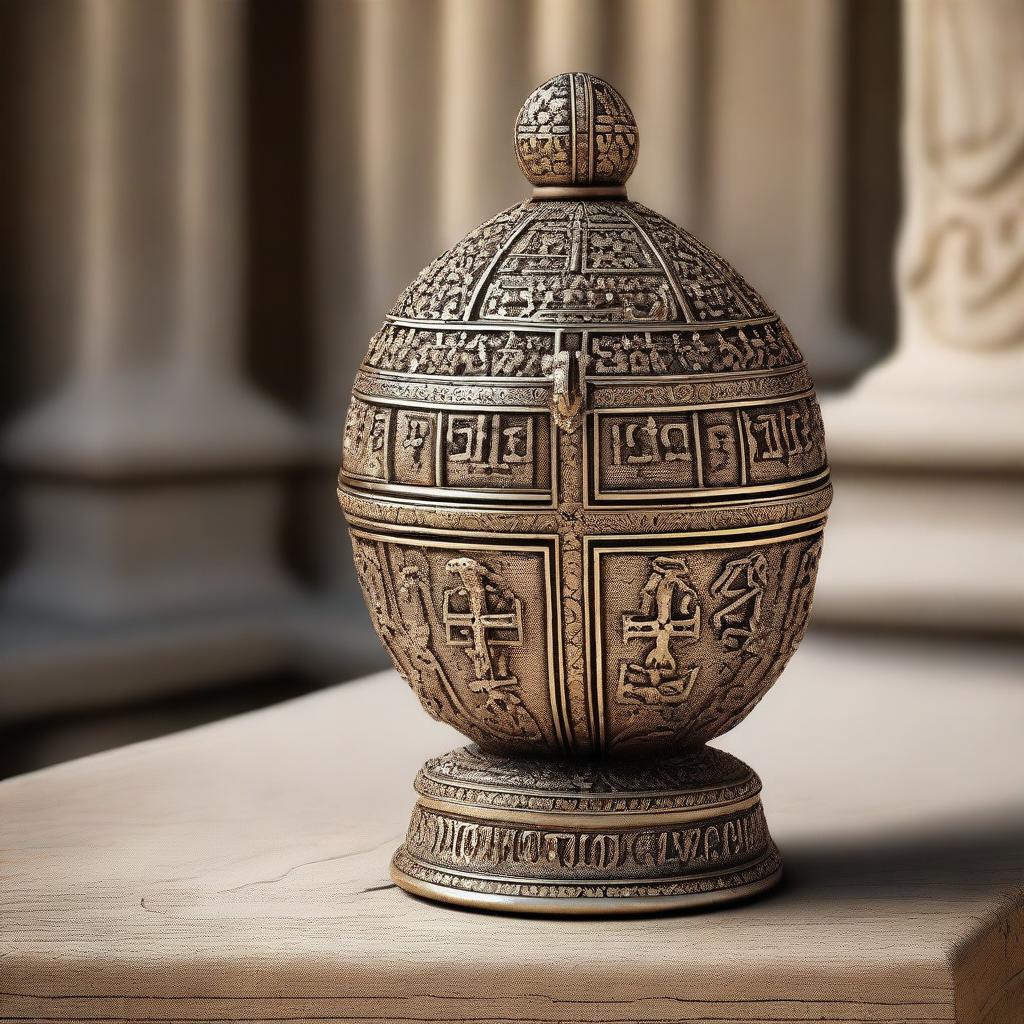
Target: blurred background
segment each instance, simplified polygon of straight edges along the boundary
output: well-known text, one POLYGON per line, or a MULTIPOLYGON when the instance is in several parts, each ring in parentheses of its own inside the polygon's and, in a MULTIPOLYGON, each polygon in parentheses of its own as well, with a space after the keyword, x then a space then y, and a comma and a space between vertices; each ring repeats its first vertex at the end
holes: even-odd
POLYGON ((333 489, 348 388, 370 335, 393 299, 423 265, 486 217, 528 194, 513 157, 510 129, 532 87, 561 70, 591 70, 614 83, 633 107, 644 142, 629 194, 690 228, 733 261, 789 322, 822 391, 837 488, 813 629, 873 638, 897 629, 930 650, 952 641, 1017 658, 1024 619, 1022 516, 1024 502, 1024 4, 1018 0, 279 0, 9 0, 0 5, 0 615, 0 774, 10 774, 283 699, 385 665, 359 598, 333 489))

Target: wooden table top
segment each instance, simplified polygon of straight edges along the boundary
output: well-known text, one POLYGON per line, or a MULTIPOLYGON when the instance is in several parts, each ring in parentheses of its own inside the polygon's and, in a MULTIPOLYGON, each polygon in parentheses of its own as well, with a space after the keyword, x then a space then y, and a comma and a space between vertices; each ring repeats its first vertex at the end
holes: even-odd
POLYGON ((573 920, 503 917, 439 906, 410 897, 390 884, 386 865, 408 822, 414 772, 426 757, 461 742, 455 733, 427 718, 395 674, 386 673, 214 725, 84 759, 0 783, 0 1019, 11 1020, 506 1021, 878 1021, 1019 1024, 1024 1020, 1024 694, 1017 651, 812 635, 764 704, 722 743, 763 775, 765 811, 786 863, 786 881, 771 897, 717 912, 635 919, 573 920))

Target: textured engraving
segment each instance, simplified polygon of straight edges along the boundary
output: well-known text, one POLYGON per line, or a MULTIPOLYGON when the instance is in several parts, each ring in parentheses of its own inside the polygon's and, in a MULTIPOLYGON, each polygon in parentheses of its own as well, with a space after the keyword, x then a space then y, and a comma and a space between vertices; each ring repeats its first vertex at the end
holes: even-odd
POLYGON ((372 405, 353 396, 346 422, 343 439, 342 469, 346 474, 385 481, 388 477, 388 446, 390 437, 391 413, 389 409, 372 405))
POLYGON ((609 698, 606 708, 607 747, 618 752, 641 751, 659 739, 665 745, 704 742, 729 729, 749 712, 781 671, 795 647, 792 637, 802 637, 810 610, 810 585, 821 549, 820 531, 791 527, 792 539, 738 542, 734 550, 709 549, 680 538, 678 549, 654 536, 623 541, 605 540, 589 544, 595 590, 593 599, 602 609, 595 626, 593 671, 609 698))
POLYGON ((516 386, 511 381, 506 385, 494 385, 448 380, 433 381, 414 378, 383 376, 372 371, 361 370, 357 373, 354 392, 362 398, 379 398, 430 404, 438 407, 452 405, 546 408, 550 403, 551 386, 537 385, 516 386))
POLYGON ((510 646, 520 647, 523 642, 522 601, 502 586, 492 571, 475 559, 464 557, 451 559, 445 566, 447 572, 460 580, 461 586, 444 589, 442 621, 446 629, 445 640, 450 647, 462 647, 473 666, 474 678, 468 684, 472 692, 485 695, 484 716, 492 721, 506 721, 512 724, 512 733, 529 738, 540 738, 539 729, 524 708, 519 691, 519 680, 510 674, 504 652, 495 655, 494 649, 510 646))
POLYGON ((452 413, 445 415, 445 440, 444 457, 447 468, 445 478, 450 487, 499 487, 528 488, 549 486, 550 460, 547 435, 535 415, 503 413, 452 413))
MULTIPOLYGON (((503 533, 561 533, 564 547, 570 538, 597 537, 605 535, 723 531, 741 531, 747 527, 760 528, 823 517, 831 503, 832 487, 827 482, 809 493, 782 499, 776 496, 721 507, 714 505, 683 509, 656 507, 650 510, 583 510, 575 504, 567 510, 565 500, 560 501, 558 511, 536 512, 504 508, 500 510, 451 509, 441 506, 419 507, 384 503, 350 491, 343 485, 338 490, 339 504, 354 522, 375 522, 414 529, 471 530, 499 536, 503 533)), ((562 480, 568 475, 562 463, 562 480)))
POLYGON ((768 843, 768 834, 760 804, 737 813, 688 826, 606 831, 590 830, 564 831, 560 829, 462 820, 421 806, 415 809, 406 842, 407 853, 439 870, 459 869, 502 876, 514 875, 525 880, 547 881, 553 876, 569 876, 575 883, 624 877, 641 880, 734 867, 764 854, 768 843))
POLYGON ((461 377, 499 377, 518 378, 543 377, 549 375, 554 347, 554 333, 528 333, 519 331, 433 330, 403 326, 387 321, 372 338, 364 363, 368 367, 394 372, 461 377))
POLYGON ((683 293, 685 304, 685 318, 697 322, 770 317, 774 313, 726 260, 669 220, 639 204, 633 204, 636 213, 665 257, 683 293))
POLYGON ((758 797, 761 781, 743 762, 721 751, 706 747, 656 761, 569 763, 530 757, 504 757, 466 746, 426 762, 415 783, 421 798, 393 866, 400 875, 445 887, 490 895, 577 898, 701 895, 756 884, 776 874, 779 864, 758 797))
POLYGON ((754 484, 775 483, 807 475, 823 468, 826 463, 823 426, 819 408, 815 400, 807 398, 766 408, 741 409, 741 419, 746 432, 746 446, 749 453, 749 480, 754 484))
POLYGON ((594 912, 608 912, 607 901, 634 898, 663 898, 701 896, 750 888, 755 892, 758 883, 771 879, 781 869, 781 861, 773 843, 762 859, 748 867, 668 881, 654 880, 642 883, 607 882, 587 883, 575 882, 541 883, 481 878, 459 872, 434 868, 410 857, 404 845, 396 854, 393 865, 404 875, 425 882, 471 893, 518 898, 540 898, 574 900, 601 900, 603 905, 594 912))
POLYGON ((598 379, 591 382, 588 388, 589 408, 596 409, 641 406, 681 406, 697 404, 726 404, 743 401, 780 398, 809 391, 813 386, 806 366, 784 372, 761 375, 746 375, 679 381, 675 383, 662 383, 666 378, 652 378, 642 384, 633 385, 618 381, 614 383, 598 379))
POLYGON ((445 487, 464 491, 513 493, 543 499, 550 496, 552 475, 550 427, 547 413, 476 412, 394 407, 377 403, 356 395, 351 403, 343 440, 342 476, 352 487, 398 487, 408 500, 443 501, 445 487), (418 498, 417 487, 431 488, 418 498))
POLYGON ((758 632, 760 627, 762 598, 768 585, 768 563, 763 553, 756 552, 745 557, 732 560, 726 563, 720 575, 711 586, 712 596, 723 601, 712 617, 712 623, 727 650, 743 650, 758 632))
POLYGON ((786 326, 775 318, 768 322, 700 329, 630 333, 594 333, 589 336, 590 374, 610 376, 655 375, 680 375, 765 370, 797 364, 802 360, 786 326))
POLYGON ((787 607, 785 622, 786 640, 790 653, 794 651, 804 637, 812 608, 814 584, 822 550, 822 540, 820 537, 800 551, 800 557, 787 607))
POLYGON ((793 401, 764 406, 687 411, 684 407, 671 413, 643 410, 604 411, 594 417, 588 459, 596 463, 591 500, 599 504, 602 498, 641 496, 662 492, 683 497, 689 492, 729 488, 759 488, 769 484, 785 485, 820 473, 827 465, 820 412, 814 399, 802 398, 793 401))
POLYGON ((667 321, 681 319, 679 306, 674 297, 672 283, 656 253, 633 220, 629 203, 547 202, 541 205, 530 225, 500 257, 491 272, 480 310, 482 316, 491 320, 528 319, 540 322, 603 321, 667 321))
POLYGON ((557 75, 532 92, 518 115, 515 128, 516 156, 526 178, 536 186, 583 185, 621 185, 628 179, 637 158, 638 138, 635 120, 627 104, 618 92, 602 79, 582 72, 557 75))
POLYGON ((760 781, 750 768, 731 755, 711 747, 696 747, 682 754, 651 761, 608 761, 565 764, 550 759, 500 756, 469 745, 427 761, 415 782, 419 794, 446 800, 459 800, 481 807, 499 807, 511 810, 644 813, 649 811, 684 810, 744 801, 760 792, 760 781))
POLYGON ((519 204, 500 213, 476 229, 426 267, 397 301, 390 314, 395 317, 445 320, 462 318, 481 275, 502 245, 516 230, 528 215, 528 204, 519 204))
MULTIPOLYGON (((607 331, 584 332, 589 374, 602 377, 663 376, 755 372, 800 365, 802 359, 785 325, 775 318, 764 323, 752 322, 737 326, 615 333, 607 331)), ((540 378, 550 376, 554 346, 554 326, 543 332, 475 327, 467 330, 429 329, 387 321, 373 337, 363 365, 387 372, 458 377, 540 378)))

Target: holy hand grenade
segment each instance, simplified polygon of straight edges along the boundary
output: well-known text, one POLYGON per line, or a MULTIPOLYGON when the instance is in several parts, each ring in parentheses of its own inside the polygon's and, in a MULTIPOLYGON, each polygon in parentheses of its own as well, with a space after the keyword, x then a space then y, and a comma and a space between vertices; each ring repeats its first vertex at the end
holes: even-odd
POLYGON ((516 154, 533 197, 490 219, 429 265, 400 297, 373 340, 356 379, 344 432, 339 490, 371 619, 390 656, 430 714, 463 732, 473 744, 427 762, 415 781, 419 796, 406 840, 392 862, 393 878, 411 892, 454 903, 519 912, 611 913, 708 904, 748 896, 777 882, 781 861, 766 828, 757 776, 739 760, 704 744, 745 718, 778 676, 805 632, 831 491, 820 415, 808 369, 783 322, 725 260, 668 220, 625 197, 638 149, 637 126, 623 98, 601 78, 561 74, 530 95, 515 124, 516 154))

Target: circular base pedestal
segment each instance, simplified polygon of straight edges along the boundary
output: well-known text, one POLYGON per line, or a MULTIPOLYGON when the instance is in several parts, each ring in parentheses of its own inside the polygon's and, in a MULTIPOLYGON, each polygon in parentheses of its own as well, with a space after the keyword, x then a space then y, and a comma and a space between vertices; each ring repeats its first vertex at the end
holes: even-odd
POLYGON ((760 800, 760 780, 744 762, 713 748, 703 747, 679 757, 650 762, 573 763, 491 755, 469 745, 427 762, 416 778, 418 797, 405 843, 397 850, 391 865, 392 878, 401 887, 419 896, 475 908, 518 913, 619 914, 705 907, 742 899, 771 888, 781 877, 781 860, 768 832, 760 800))

